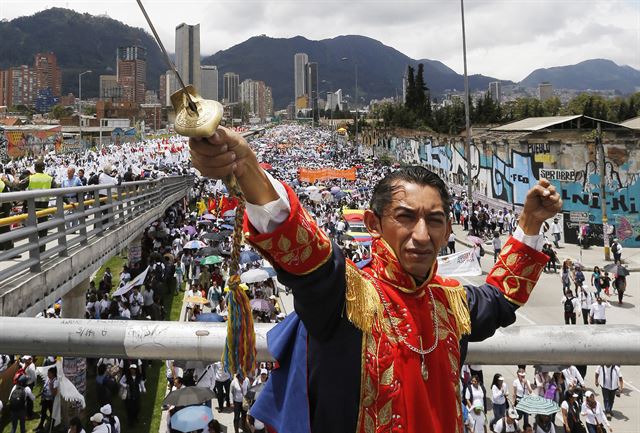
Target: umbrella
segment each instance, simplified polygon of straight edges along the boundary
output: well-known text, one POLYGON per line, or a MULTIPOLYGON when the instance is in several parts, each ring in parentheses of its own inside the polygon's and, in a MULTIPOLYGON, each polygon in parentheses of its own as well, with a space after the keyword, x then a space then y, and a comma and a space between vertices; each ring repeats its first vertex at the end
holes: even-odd
POLYGON ((318 187, 313 185, 306 187, 306 192, 313 192, 318 191, 318 187))
POLYGON ((199 262, 203 265, 213 265, 218 264, 224 261, 225 260, 221 257, 217 255, 212 255, 204 258, 199 262))
POLYGON ((221 223, 220 228, 225 229, 232 230, 235 228, 231 225, 229 224, 222 224, 221 223))
POLYGON ((484 243, 483 239, 479 238, 480 237, 469 235, 471 236, 467 236, 467 239, 474 244, 478 245, 482 245, 484 243))
POLYGON ((197 232, 196 228, 190 225, 189 225, 182 227, 182 231, 189 235, 195 235, 197 232))
POLYGON ((225 321, 223 317, 216 313, 205 313, 197 315, 196 320, 198 322, 223 322, 225 321))
POLYGON ((346 234, 341 234, 339 238, 340 241, 353 241, 354 239, 354 237, 350 235, 346 234))
POLYGON ((209 213, 205 214, 204 214, 200 217, 203 219, 212 221, 216 219, 217 218, 213 215, 209 213))
POLYGON ((192 240, 194 241, 190 241, 184 244, 183 248, 186 249, 198 249, 206 247, 206 245, 204 242, 197 240, 192 240))
POLYGON ((340 187, 336 186, 332 186, 334 187, 331 187, 330 192, 331 190, 331 193, 335 194, 341 191, 340 187))
POLYGON ((265 169, 266 170, 270 170, 272 169, 272 165, 268 163, 263 162, 259 164, 261 168, 265 169))
POLYGON ((520 399, 516 407, 517 410, 533 415, 537 414, 544 415, 552 415, 560 411, 560 408, 555 401, 535 395, 527 395, 520 399))
POLYGON ((252 310, 257 311, 259 311, 269 313, 273 310, 273 306, 272 303, 265 299, 251 299, 250 303, 252 310))
POLYGON ((179 406, 187 406, 198 405, 214 398, 215 398, 215 393, 207 387, 197 387, 191 386, 189 387, 183 387, 170 392, 163 401, 162 405, 179 406))
POLYGON ((269 276, 268 272, 262 269, 252 269, 241 274, 241 282, 249 284, 249 283, 253 283, 260 282, 267 280, 269 276))
POLYGON ((203 297, 199 296, 188 296, 184 301, 188 303, 201 304, 205 304, 209 303, 209 300, 203 297))
POLYGON ((267 266, 260 268, 265 271, 266 271, 270 278, 278 276, 277 275, 277 274, 273 267, 267 266))
POLYGON ((206 247, 199 250, 199 253, 205 256, 220 254, 220 250, 214 247, 206 247))
POLYGON ((250 250, 248 251, 242 251, 240 254, 240 262, 241 264, 245 264, 253 262, 261 259, 261 256, 255 252, 250 250))
POLYGON ((211 408, 204 406, 188 406, 175 413, 171 418, 171 428, 183 432, 189 432, 206 429, 208 424, 213 418, 211 408))
POLYGON ((202 225, 209 225, 213 223, 212 221, 201 219, 202 220, 197 220, 197 224, 202 225))
POLYGON ((629 272, 627 268, 623 266, 618 264, 613 263, 604 266, 604 271, 620 276, 628 276, 629 272))

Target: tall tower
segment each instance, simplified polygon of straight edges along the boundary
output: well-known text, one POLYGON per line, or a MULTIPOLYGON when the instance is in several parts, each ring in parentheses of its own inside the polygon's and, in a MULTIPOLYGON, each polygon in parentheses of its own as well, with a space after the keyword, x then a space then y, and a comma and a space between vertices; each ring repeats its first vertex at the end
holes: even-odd
POLYGON ((491 97, 496 103, 500 104, 502 99, 501 84, 499 81, 489 82, 489 86, 488 90, 491 97))
POLYGON ((47 53, 37 53, 35 56, 34 67, 36 75, 36 86, 38 91, 50 88, 54 97, 61 97, 61 73, 60 68, 57 64, 57 58, 53 52, 47 53))
POLYGON ((218 73, 217 66, 206 66, 204 65, 200 67, 201 69, 201 87, 199 90, 200 94, 206 99, 214 100, 218 100, 219 95, 218 92, 218 73))
POLYGON ((312 62, 307 64, 307 91, 309 98, 309 106, 313 111, 315 117, 317 118, 319 114, 318 111, 318 63, 312 62))
POLYGON ((119 47, 117 51, 117 83, 121 88, 122 96, 122 100, 135 102, 142 105, 145 101, 146 79, 146 57, 147 55, 146 48, 139 46, 130 46, 128 47, 119 47))
MULTIPOLYGON (((182 23, 176 27, 175 52, 175 65, 178 72, 187 85, 192 84, 199 93, 201 89, 200 48, 200 31, 199 24, 193 25, 182 23)), ((172 92, 178 89, 171 89, 172 92)))
POLYGON ((226 72, 223 77, 223 99, 224 103, 231 104, 239 102, 239 75, 235 73, 231 72, 226 72))
POLYGON ((296 100, 301 96, 308 94, 307 84, 307 71, 308 55, 304 53, 297 53, 294 57, 294 96, 295 96, 294 100, 296 100))

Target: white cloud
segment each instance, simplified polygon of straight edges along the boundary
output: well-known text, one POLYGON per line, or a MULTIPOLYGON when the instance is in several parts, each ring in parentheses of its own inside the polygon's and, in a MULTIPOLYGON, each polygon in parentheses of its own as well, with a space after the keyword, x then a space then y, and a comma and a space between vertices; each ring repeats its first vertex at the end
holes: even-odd
MULTIPOLYGON (((193 0, 188 1, 146 0, 145 5, 166 47, 173 51, 175 26, 183 22, 191 24, 200 23, 202 54, 211 54, 242 42, 253 35, 264 34, 274 37, 304 36, 310 39, 326 39, 342 34, 360 34, 374 38, 416 59, 426 58, 439 60, 458 71, 462 71, 460 4, 458 0, 356 0, 349 2, 338 0, 225 0, 221 1, 193 0)), ((592 58, 605 58, 640 69, 640 1, 632 0, 466 0, 465 7, 469 72, 519 81, 536 68, 569 64, 592 58)), ((134 26, 148 28, 134 0, 59 1, 23 0, 1 0, 0 5, 0 18, 8 19, 31 14, 48 7, 65 7, 94 14, 104 14, 134 26)))

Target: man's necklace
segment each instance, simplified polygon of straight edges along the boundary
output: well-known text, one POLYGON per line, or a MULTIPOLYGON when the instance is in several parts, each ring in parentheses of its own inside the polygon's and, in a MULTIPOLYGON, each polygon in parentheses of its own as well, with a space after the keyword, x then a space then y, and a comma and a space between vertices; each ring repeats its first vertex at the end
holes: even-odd
POLYGON ((439 341, 439 322, 438 317, 435 311, 436 307, 431 287, 427 285, 428 290, 432 306, 432 318, 435 328, 435 340, 432 346, 425 350, 423 349, 422 336, 418 336, 420 343, 420 349, 417 348, 408 342, 408 335, 406 336, 402 334, 395 323, 391 319, 391 315, 387 307, 387 302, 385 302, 385 298, 375 278, 371 278, 373 284, 381 299, 382 304, 388 317, 388 319, 395 333, 403 344, 412 351, 420 355, 421 357, 421 374, 425 382, 428 378, 428 369, 425 360, 425 356, 435 350, 439 341))

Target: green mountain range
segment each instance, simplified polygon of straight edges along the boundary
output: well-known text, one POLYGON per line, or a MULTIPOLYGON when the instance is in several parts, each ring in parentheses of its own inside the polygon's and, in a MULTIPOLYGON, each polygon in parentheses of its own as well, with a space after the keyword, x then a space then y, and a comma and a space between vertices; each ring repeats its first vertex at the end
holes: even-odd
MULTIPOLYGON (((463 77, 439 61, 427 59, 412 59, 397 50, 371 38, 353 35, 348 35, 316 41, 299 36, 283 39, 257 36, 201 60, 203 65, 217 65, 219 72, 219 94, 222 95, 222 75, 227 72, 239 73, 241 81, 248 78, 265 81, 273 90, 275 109, 281 109, 294 100, 294 54, 301 52, 308 53, 309 61, 318 63, 320 97, 324 98, 323 92, 341 89, 348 100, 354 96, 355 82, 355 64, 358 68, 358 93, 362 101, 402 94, 402 79, 408 65, 424 64, 424 77, 433 97, 438 99, 448 90, 463 90, 463 77)), ((78 93, 78 73, 92 69, 93 74, 83 76, 83 97, 98 97, 99 79, 100 74, 115 74, 117 47, 138 44, 147 48, 147 88, 158 90, 160 76, 168 69, 162 59, 160 51, 152 37, 145 29, 131 27, 108 17, 83 14, 64 8, 51 8, 32 15, 0 22, 0 68, 24 64, 32 65, 36 52, 53 51, 56 55, 63 74, 63 93, 78 93)), ((623 93, 630 93, 640 86, 640 72, 627 66, 618 66, 610 60, 588 60, 576 65, 536 70, 520 83, 524 87, 535 87, 542 81, 550 82, 557 88, 604 90, 616 89, 623 93)), ((470 75, 470 89, 486 89, 491 81, 511 82, 480 75, 470 75)))

